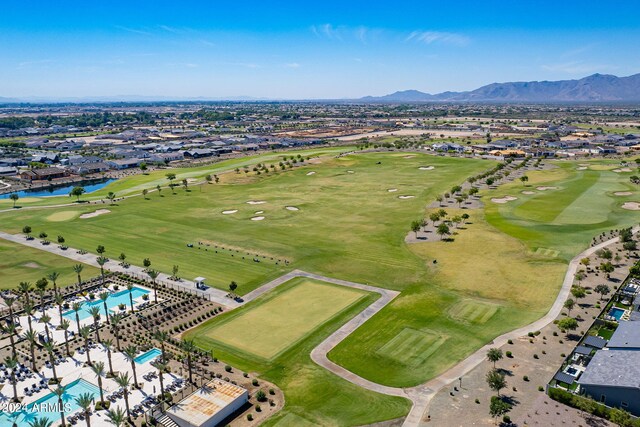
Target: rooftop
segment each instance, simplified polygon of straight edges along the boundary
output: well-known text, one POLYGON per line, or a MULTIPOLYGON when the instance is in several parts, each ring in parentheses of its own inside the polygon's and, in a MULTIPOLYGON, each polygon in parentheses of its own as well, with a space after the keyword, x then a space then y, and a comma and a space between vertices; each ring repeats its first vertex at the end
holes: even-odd
POLYGON ((613 334, 607 345, 610 349, 611 348, 640 349, 640 322, 629 321, 627 322, 621 322, 613 334))
POLYGON ((586 369, 578 381, 581 385, 601 385, 617 387, 640 388, 640 352, 628 350, 601 350, 596 352, 586 369))
POLYGON ((168 413, 188 422, 191 425, 198 426, 203 424, 214 416, 224 408, 233 402, 237 399, 247 395, 247 391, 241 387, 221 380, 215 379, 173 406, 167 410, 168 413))

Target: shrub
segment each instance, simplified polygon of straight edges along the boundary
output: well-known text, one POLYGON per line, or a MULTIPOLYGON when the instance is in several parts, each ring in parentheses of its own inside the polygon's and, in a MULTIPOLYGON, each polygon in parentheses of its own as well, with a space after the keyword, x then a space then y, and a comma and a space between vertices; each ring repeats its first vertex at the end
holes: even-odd
POLYGON ((243 376, 246 378, 250 377, 249 376, 249 374, 245 372, 244 371, 243 376))
POLYGON ((275 395, 275 390, 272 388, 269 389, 269 394, 271 395, 275 395))
POLYGON ((232 367, 229 365, 225 365, 224 369, 225 369, 226 372, 232 372, 232 367))
POLYGON ((538 391, 542 392, 544 391, 544 387, 542 386, 538 386, 538 391))
POLYGON ((261 408, 260 405, 256 404, 258 405, 255 405, 255 409, 257 412, 261 412, 261 408))
POLYGON ((476 397, 475 402, 476 404, 480 404, 480 400, 477 398, 476 397))
POLYGON ((257 379, 253 379, 252 381, 252 385, 254 386, 258 386, 259 384, 258 380, 257 379))
POLYGON ((511 419, 509 415, 504 415, 503 418, 503 422, 506 424, 511 424, 511 419))
POLYGON ((247 420, 249 421, 253 421, 253 417, 252 414, 248 414, 247 416, 247 420))
POLYGON ((512 352, 511 351, 507 351, 506 353, 506 357, 508 358, 512 358, 513 356, 512 352))
POLYGON ((512 345, 513 344, 513 340, 509 339, 508 341, 509 342, 507 343, 512 345))
POLYGON ((256 397, 257 401, 262 402, 266 401, 266 395, 263 390, 258 390, 257 394, 256 392, 256 397))
POLYGON ((526 382, 530 381, 529 380, 529 379, 527 375, 525 375, 524 377, 523 375, 523 380, 526 382))
POLYGON ((534 354, 533 357, 535 359, 539 359, 538 355, 536 354, 534 354))

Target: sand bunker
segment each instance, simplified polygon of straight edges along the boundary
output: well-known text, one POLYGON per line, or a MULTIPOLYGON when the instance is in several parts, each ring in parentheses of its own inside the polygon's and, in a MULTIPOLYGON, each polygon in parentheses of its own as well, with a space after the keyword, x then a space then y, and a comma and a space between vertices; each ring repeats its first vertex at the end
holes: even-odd
POLYGON ((228 210, 222 211, 222 214, 227 215, 229 214, 233 214, 239 211, 236 209, 233 210, 228 210))
POLYGON ((628 191, 619 191, 614 193, 615 196, 628 196, 633 194, 632 192, 628 191))
POLYGON ((396 192, 399 190, 396 188, 392 188, 390 189, 386 190, 389 192, 396 192))
POLYGON ((286 206, 285 209, 292 211, 299 211, 299 208, 298 208, 294 206, 286 206))
POLYGON ((412 195, 402 195, 397 197, 400 199, 410 199, 416 197, 412 195))
POLYGON ((419 167, 419 170, 432 170, 435 168, 432 166, 423 166, 419 167))
POLYGON ((310 176, 308 175, 313 175, 317 172, 313 171, 310 171, 312 172, 308 172, 306 175, 310 176))
POLYGON ((549 190, 553 190, 557 189, 557 187, 551 186, 540 186, 536 188, 538 189, 536 190, 543 191, 549 190))
POLYGON ((356 172, 352 170, 347 170, 347 174, 348 173, 352 174, 356 172))
POLYGON ((504 196, 506 197, 498 198, 492 198, 491 201, 498 204, 504 204, 510 201, 518 200, 516 199, 518 198, 511 196, 504 196))
POLYGON ((266 201, 259 201, 251 200, 253 201, 248 201, 245 203, 252 205, 257 205, 266 203, 266 201))
POLYGON ((80 215, 79 219, 86 219, 96 217, 100 215, 106 214, 111 212, 110 210, 106 209, 99 209, 93 212, 80 215))
POLYGON ((187 181, 189 183, 194 183, 198 181, 197 179, 193 178, 188 178, 187 181))
POLYGON ((624 209, 636 211, 640 210, 640 203, 638 202, 627 202, 622 205, 623 210, 624 209))
POLYGON ((582 167, 586 167, 590 165, 585 163, 579 163, 581 164, 577 164, 582 167))
POLYGON ((522 191, 522 194, 529 195, 535 194, 535 192, 533 191, 522 191))
POLYGON ((253 214, 256 215, 262 214, 265 212, 263 211, 257 211, 253 214))
POLYGON ((626 168, 621 168, 615 169, 612 171, 618 173, 627 172, 632 172, 632 169, 625 167, 626 168))
POLYGON ((61 212, 56 212, 46 217, 47 221, 54 222, 58 222, 67 221, 73 219, 77 216, 78 212, 79 211, 59 211, 61 212))
POLYGON ((576 170, 585 170, 588 168, 585 166, 580 166, 582 167, 577 167, 576 170))
POLYGON ((251 218, 252 221, 260 221, 265 219, 265 217, 263 216, 256 216, 251 218))

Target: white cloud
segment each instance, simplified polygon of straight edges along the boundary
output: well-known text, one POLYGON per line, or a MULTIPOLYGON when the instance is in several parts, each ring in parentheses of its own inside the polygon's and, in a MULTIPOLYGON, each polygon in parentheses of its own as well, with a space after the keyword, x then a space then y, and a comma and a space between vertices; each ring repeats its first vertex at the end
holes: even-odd
POLYGON ((131 28, 123 26, 117 25, 116 28, 121 29, 121 30, 136 34, 148 36, 152 34, 150 32, 138 29, 131 28))
POLYGON ((457 46, 466 46, 470 41, 469 37, 460 33, 456 33, 437 31, 412 31, 405 39, 408 43, 409 41, 420 42, 427 44, 433 44, 435 43, 452 45, 457 46))

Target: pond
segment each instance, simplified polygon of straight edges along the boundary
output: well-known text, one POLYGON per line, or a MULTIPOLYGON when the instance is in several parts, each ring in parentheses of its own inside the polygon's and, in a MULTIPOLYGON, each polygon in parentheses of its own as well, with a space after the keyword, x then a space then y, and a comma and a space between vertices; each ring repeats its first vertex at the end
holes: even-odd
MULTIPOLYGON (((20 198, 33 197, 66 196, 75 186, 82 186, 85 190, 85 194, 100 190, 110 183, 118 180, 114 178, 105 178, 107 179, 102 179, 75 183, 67 185, 44 188, 33 189, 18 191, 17 193, 20 198)), ((8 193, 0 195, 0 199, 8 199, 11 193, 8 193)))

